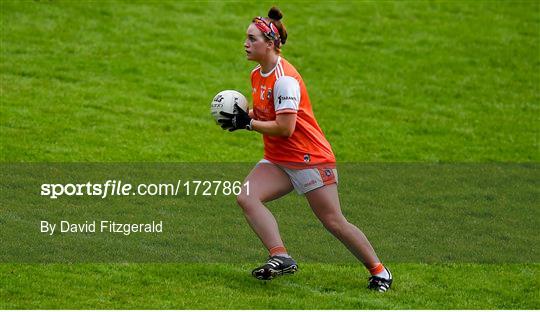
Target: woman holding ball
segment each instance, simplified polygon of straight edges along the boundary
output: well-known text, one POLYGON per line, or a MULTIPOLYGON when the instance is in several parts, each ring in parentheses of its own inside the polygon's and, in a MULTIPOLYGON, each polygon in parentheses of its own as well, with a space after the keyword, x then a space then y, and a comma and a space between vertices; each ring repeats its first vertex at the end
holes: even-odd
POLYGON ((281 20, 283 16, 279 9, 272 7, 267 18, 255 17, 248 28, 244 45, 247 59, 258 63, 251 73, 253 108, 249 113, 236 106, 233 114, 221 112, 224 118, 219 121, 222 127, 230 131, 244 129, 261 133, 264 141, 264 158, 257 164, 246 178, 250 183, 250 193, 243 192, 237 198, 248 223, 267 249, 270 255, 266 263, 251 272, 254 277, 265 280, 289 273, 294 273, 299 267, 289 254, 281 238, 276 220, 263 203, 280 198, 295 189, 299 194, 304 194, 312 210, 327 230, 343 243, 356 258, 361 261, 371 274, 369 281, 368 288, 383 292, 388 290, 392 283, 392 276, 389 270, 382 264, 365 235, 354 225, 348 222, 341 212, 337 186, 338 180, 334 154, 315 118, 307 91, 301 76, 291 64, 281 56, 281 48, 287 40, 287 31, 281 20))

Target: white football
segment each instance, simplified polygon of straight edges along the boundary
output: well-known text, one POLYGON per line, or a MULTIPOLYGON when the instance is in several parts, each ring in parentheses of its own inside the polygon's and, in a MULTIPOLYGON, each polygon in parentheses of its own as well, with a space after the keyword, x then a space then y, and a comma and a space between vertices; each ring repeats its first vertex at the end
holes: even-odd
POLYGON ((227 119, 219 112, 224 112, 228 113, 233 114, 234 109, 234 105, 236 104, 245 111, 248 112, 248 103, 245 97, 240 92, 233 90, 225 90, 218 93, 213 99, 211 103, 211 113, 217 124, 219 119, 227 119))

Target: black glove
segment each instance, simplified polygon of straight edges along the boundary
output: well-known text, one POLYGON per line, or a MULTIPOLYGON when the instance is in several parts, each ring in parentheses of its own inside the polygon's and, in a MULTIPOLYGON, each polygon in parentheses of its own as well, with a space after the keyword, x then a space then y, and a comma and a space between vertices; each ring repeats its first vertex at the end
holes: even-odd
POLYGON ((233 114, 227 113, 222 111, 219 113, 227 119, 219 119, 218 122, 224 130, 234 131, 240 129, 244 129, 251 130, 251 123, 252 119, 247 112, 246 112, 235 103, 233 114))

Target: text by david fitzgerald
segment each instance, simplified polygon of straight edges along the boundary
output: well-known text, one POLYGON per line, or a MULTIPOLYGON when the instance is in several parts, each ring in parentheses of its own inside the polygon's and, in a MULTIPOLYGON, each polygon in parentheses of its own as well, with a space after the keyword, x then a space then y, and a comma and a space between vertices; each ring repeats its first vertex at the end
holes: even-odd
POLYGON ((120 223, 113 221, 104 220, 100 221, 87 221, 83 223, 72 223, 68 221, 61 221, 58 223, 53 223, 41 220, 40 225, 40 229, 41 233, 47 233, 50 235, 60 232, 61 233, 118 233, 126 235, 129 235, 133 233, 162 233, 163 229, 163 221, 153 221, 150 223, 120 223))

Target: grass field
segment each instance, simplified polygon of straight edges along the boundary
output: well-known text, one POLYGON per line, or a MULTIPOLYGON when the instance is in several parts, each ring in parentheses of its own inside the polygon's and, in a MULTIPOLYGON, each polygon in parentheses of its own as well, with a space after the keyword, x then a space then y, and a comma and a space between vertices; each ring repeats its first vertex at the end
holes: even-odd
POLYGON ((2 297, 10 299, 2 304, 2 308, 16 308, 79 309, 84 308, 113 309, 213 309, 217 307, 224 309, 360 309, 416 309, 427 307, 434 309, 483 309, 487 308, 536 309, 540 305, 537 290, 540 285, 538 279, 539 265, 490 265, 468 264, 437 265, 405 264, 393 265, 394 271, 400 279, 393 291, 380 295, 358 286, 365 284, 366 280, 357 267, 343 265, 309 264, 302 267, 302 273, 290 278, 277 279, 270 282, 257 281, 245 273, 252 267, 248 265, 237 266, 221 264, 208 265, 188 264, 118 264, 112 265, 86 264, 77 266, 55 265, 22 265, 0 266, 0 272, 4 277, 4 281, 10 285, 9 289, 2 288, 2 297))
MULTIPOLYGON (((223 217, 192 213, 187 220, 218 228, 227 228, 249 251, 234 250, 234 240, 209 241, 216 233, 189 232, 189 239, 210 247, 197 263, 70 263, 37 264, 11 260, 0 263, 0 308, 164 308, 245 308, 500 309, 540 308, 538 238, 538 175, 540 119, 540 4, 536 1, 448 1, 352 2, 280 3, 290 35, 283 54, 298 69, 306 83, 318 121, 332 145, 339 162, 364 163, 433 163, 500 164, 502 173, 508 164, 527 164, 512 171, 522 184, 512 184, 512 177, 459 192, 459 179, 433 193, 420 174, 407 191, 370 187, 367 178, 350 181, 348 190, 342 193, 345 209, 380 248, 396 276, 395 290, 383 295, 365 291, 367 273, 349 261, 324 263, 317 259, 317 249, 337 257, 348 255, 314 220, 305 204, 297 215, 306 217, 283 222, 282 228, 303 260, 299 274, 269 282, 254 281, 247 272, 264 254, 238 210, 223 217), (444 237, 445 230, 455 234, 445 241, 423 240, 419 258, 407 254, 407 233, 414 233, 420 223, 406 222, 409 210, 421 205, 433 209, 413 214, 426 222, 435 220, 423 235, 434 238, 444 237), (353 211, 354 205, 380 208, 396 231, 385 239, 371 222, 379 215, 373 211, 353 211), (470 249, 452 229, 470 226, 485 250, 470 249), (214 253, 243 258, 239 265, 212 261, 214 253), (457 257, 429 258, 429 251, 459 250, 457 257), (416 186, 435 197, 435 205, 409 192, 416 186), (309 244, 303 237, 322 237, 309 244)), ((0 0, 1 33, 0 44, 0 162, 233 162, 254 163, 263 156, 260 136, 246 132, 224 133, 212 122, 208 102, 222 89, 236 89, 248 95, 250 70, 255 65, 245 61, 242 44, 246 27, 253 16, 265 14, 273 2, 124 2, 12 1, 0 0)), ((4 226, 20 217, 11 204, 17 201, 3 186, 0 224, 13 234, 20 228, 4 226)), ((304 203, 300 197, 290 197, 288 202, 271 204, 280 220, 287 216, 286 203, 304 203)), ((13 242, 1 241, 2 260, 14 255, 13 242)), ((220 209, 235 209, 233 200, 220 209)), ((11 181, 3 171, 2 186, 11 181)))
MULTIPOLYGON (((222 89, 237 89, 249 94, 249 70, 255 65, 244 60, 243 45, 247 24, 254 15, 265 13, 271 3, 199 2, 130 5, 122 2, 96 4, 47 1, 22 3, 2 0, 2 161, 257 161, 262 155, 262 141, 248 132, 225 136, 209 117, 209 101, 222 89)), ((282 5, 290 35, 284 54, 299 70, 307 84, 317 117, 340 161, 538 161, 539 99, 539 10, 537 2, 351 2, 305 5, 301 3, 282 5)))

